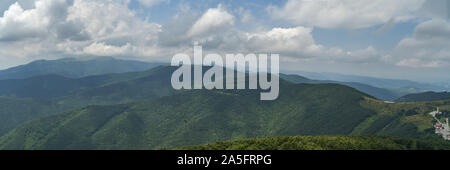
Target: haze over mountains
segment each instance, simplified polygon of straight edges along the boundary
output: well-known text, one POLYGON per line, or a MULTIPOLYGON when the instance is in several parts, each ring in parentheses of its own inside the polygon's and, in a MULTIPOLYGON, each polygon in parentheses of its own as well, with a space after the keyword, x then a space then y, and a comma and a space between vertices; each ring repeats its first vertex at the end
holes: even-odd
POLYGON ((413 93, 420 93, 428 91, 434 91, 439 92, 444 91, 448 91, 449 89, 448 85, 439 83, 427 83, 417 82, 409 80, 387 79, 370 77, 362 76, 348 75, 333 73, 317 73, 313 72, 297 71, 296 73, 315 80, 328 80, 346 82, 355 82, 389 90, 396 94, 397 98, 398 97, 413 93))
MULTIPOLYGON (((170 80, 172 73, 178 68, 164 65, 141 63, 143 71, 124 69, 110 73, 107 67, 111 62, 116 63, 130 64, 130 69, 136 62, 102 58, 89 60, 89 63, 96 63, 100 69, 92 72, 83 72, 87 77, 67 77, 45 67, 45 61, 41 61, 40 69, 45 68, 47 74, 37 75, 22 79, 9 79, 0 81, 0 104, 3 108, 0 113, 0 149, 146 149, 169 148, 210 143, 224 140, 287 135, 361 135, 368 134, 439 140, 439 136, 435 135, 431 123, 433 119, 426 114, 437 106, 450 110, 450 100, 445 100, 426 103, 406 103, 388 104, 373 97, 396 96, 387 90, 359 83, 311 80, 297 75, 280 75, 280 98, 275 101, 259 101, 259 90, 187 90, 175 91, 171 86, 170 80)), ((71 65, 79 66, 85 64, 86 60, 65 59, 50 62, 49 67, 55 62, 70 61, 71 65)), ((26 70, 32 72, 31 66, 25 65, 15 70, 26 70)), ((80 66, 69 70, 78 74, 80 66)))
MULTIPOLYGON (((115 73, 136 72, 144 71, 163 64, 159 63, 149 63, 137 61, 115 59, 111 57, 85 57, 83 58, 68 58, 57 60, 41 60, 0 71, 0 96, 43 98, 62 96, 67 94, 67 92, 82 88, 93 87, 101 83, 97 79, 107 79, 101 81, 107 81, 114 78, 102 76, 82 79, 87 76, 100 75, 115 73), (12 79, 20 79, 18 80, 10 80, 12 79)), ((408 94, 429 91, 443 91, 445 87, 416 82, 405 80, 381 79, 369 77, 355 76, 327 73, 321 73, 301 72, 305 77, 298 75, 281 75, 285 78, 297 83, 333 83, 346 85, 371 95, 379 99, 387 101, 393 101, 398 98, 408 94)), ((124 78, 133 77, 130 75, 123 75, 124 78)))
POLYGON ((431 127, 423 129, 419 127, 427 123, 427 118, 422 116, 427 107, 416 108, 409 106, 398 106, 398 108, 388 108, 383 102, 379 103, 364 94, 349 87, 333 84, 310 85, 306 84, 293 84, 282 80, 279 100, 272 102, 259 101, 259 91, 195 90, 165 97, 116 105, 90 106, 56 115, 35 120, 25 124, 11 131, 0 139, 0 148, 6 149, 154 149, 165 147, 175 147, 200 144, 224 140, 258 137, 289 135, 376 134, 420 138, 433 139, 433 135, 427 133, 431 127), (424 121, 412 122, 406 120, 413 115, 424 121), (383 113, 376 109, 385 107, 383 113))
POLYGON ((317 84, 324 84, 331 83, 345 85, 366 93, 381 100, 388 101, 393 101, 399 97, 401 97, 396 93, 390 90, 385 89, 372 86, 360 83, 352 82, 344 82, 328 80, 313 80, 297 75, 291 75, 281 74, 280 77, 291 82, 296 83, 317 84))
POLYGON ((426 92, 424 93, 408 94, 397 99, 396 102, 418 102, 433 101, 445 99, 449 99, 450 97, 450 93, 448 92, 426 92))
POLYGON ((57 60, 40 60, 34 61, 28 64, 23 65, 14 67, 4 70, 0 70, 0 80, 9 79, 18 79, 29 78, 35 76, 44 75, 55 74, 69 78, 79 78, 94 75, 99 75, 111 73, 117 73, 130 72, 143 71, 162 64, 158 63, 150 63, 128 60, 123 60, 117 59, 110 57, 80 57, 78 58, 65 58, 57 60))

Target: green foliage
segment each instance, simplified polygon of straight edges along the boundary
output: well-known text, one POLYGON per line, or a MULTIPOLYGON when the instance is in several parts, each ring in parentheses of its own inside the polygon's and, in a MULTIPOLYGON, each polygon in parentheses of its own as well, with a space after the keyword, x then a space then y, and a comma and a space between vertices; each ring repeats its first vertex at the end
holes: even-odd
POLYGON ((248 139, 220 142, 197 146, 190 146, 177 148, 174 150, 450 150, 450 143, 442 141, 433 141, 410 139, 394 137, 364 136, 297 136, 289 137, 286 136, 282 137, 273 137, 258 139, 248 139))
MULTIPOLYGON (((239 91, 217 90, 212 91, 204 90, 193 90, 170 96, 134 103, 122 105, 89 107, 30 122, 12 131, 0 139, 0 149, 74 149, 83 148, 106 149, 153 149, 165 147, 170 148, 179 146, 194 145, 224 140, 285 135, 326 135, 349 134, 364 121, 377 113, 361 105, 366 99, 364 94, 344 86, 332 84, 309 85, 305 84, 296 85, 281 81, 281 93, 279 99, 275 101, 259 101, 259 91, 247 91, 243 93, 239 91)), ((377 128, 385 128, 381 126, 377 128)))
MULTIPOLYGON (((54 99, 56 102, 70 105, 80 107, 88 105, 104 105, 131 102, 144 99, 148 99, 171 95, 179 93, 173 89, 171 85, 171 73, 177 68, 175 67, 159 66, 148 71, 132 73, 125 73, 113 75, 108 78, 103 78, 105 76, 87 77, 94 80, 102 82, 102 85, 90 88, 82 89, 74 92, 69 95, 54 99)), ((82 81, 87 81, 85 77, 82 81)))
POLYGON ((165 67, 158 67, 148 71, 114 74, 109 74, 98 76, 93 76, 77 79, 70 79, 55 75, 41 76, 20 80, 0 80, 0 94, 15 94, 16 97, 32 97, 37 99, 22 98, 22 99, 7 97, 0 98, 0 105, 2 109, 0 109, 0 136, 20 124, 33 119, 55 114, 63 111, 91 105, 96 105, 117 104, 140 100, 141 99, 149 99, 172 94, 176 92, 170 87, 170 73, 175 68, 165 67))
POLYGON ((281 78, 287 81, 298 84, 300 83, 309 84, 324 84, 331 83, 345 85, 356 89, 360 91, 370 95, 378 99, 386 101, 392 101, 396 99, 401 96, 396 94, 390 90, 382 88, 375 87, 365 84, 354 82, 344 82, 325 80, 311 80, 307 78, 301 76, 295 75, 290 75, 280 74, 280 78, 281 78))
POLYGON ((48 101, 39 101, 31 99, 17 99, 0 97, 0 135, 4 134, 8 131, 16 127, 17 125, 34 118, 55 114, 62 109, 48 101))
MULTIPOLYGON (((189 145, 196 145, 220 141, 238 139, 275 136, 369 134, 434 139, 438 136, 430 132, 432 118, 425 114, 440 105, 443 110, 450 110, 450 101, 442 101, 430 103, 396 104, 386 104, 350 87, 334 84, 294 84, 281 80, 279 100, 272 101, 259 101, 260 90, 204 90, 174 91, 170 85, 171 73, 177 68, 162 66, 145 72, 117 74, 101 76, 87 77, 85 82, 101 82, 99 86, 77 90, 64 97, 54 98, 44 104, 36 104, 39 108, 28 108, 23 105, 5 105, 9 111, 4 122, 10 122, 23 113, 22 119, 8 126, 7 129, 34 118, 39 118, 21 125, 0 138, 0 149, 143 149, 170 148, 189 145), (73 109, 81 108, 54 115, 56 111, 73 109), (53 116, 41 118, 49 115, 53 116)), ((30 103, 41 102, 30 99, 30 103)))

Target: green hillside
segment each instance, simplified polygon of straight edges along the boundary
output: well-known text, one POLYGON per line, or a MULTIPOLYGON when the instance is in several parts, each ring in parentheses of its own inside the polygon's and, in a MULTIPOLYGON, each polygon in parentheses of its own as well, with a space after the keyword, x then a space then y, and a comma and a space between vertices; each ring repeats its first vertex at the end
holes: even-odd
MULTIPOLYGON (((110 81, 99 86, 77 90, 68 95, 54 99, 58 104, 68 104, 68 105, 80 107, 88 105, 102 105, 126 103, 144 99, 148 99, 172 95, 178 93, 178 91, 174 90, 171 85, 171 73, 176 70, 176 67, 160 66, 144 72, 128 73, 125 75, 125 73, 115 75, 110 81), (126 76, 128 79, 121 78, 122 76, 126 76), (115 80, 115 82, 111 82, 111 80, 115 80)), ((101 76, 96 76, 98 78, 92 77, 96 82, 100 78, 104 78, 101 76)), ((86 78, 82 80, 85 81, 86 78)))
POLYGON ((370 95, 378 99, 386 101, 393 101, 398 98, 401 97, 392 91, 382 88, 374 87, 366 84, 354 82, 342 82, 338 81, 322 80, 313 80, 297 75, 292 75, 280 74, 280 78, 284 79, 290 82, 295 83, 317 84, 324 84, 331 83, 345 85, 356 89, 360 91, 370 95))
POLYGON ((276 137, 247 139, 227 141, 203 145, 177 148, 174 150, 450 150, 450 142, 436 141, 422 140, 392 137, 366 136, 295 136, 291 137, 285 136, 283 137, 276 137))
POLYGON ((438 107, 442 107, 443 111, 450 110, 450 100, 437 101, 433 102, 411 103, 388 103, 368 98, 361 105, 364 107, 379 113, 368 118, 353 130, 352 134, 371 134, 387 136, 395 136, 413 138, 423 138, 427 139, 442 140, 439 136, 434 134, 434 129, 432 126, 433 118, 428 113, 435 110, 438 107))
POLYGON ((53 104, 53 103, 46 101, 42 101, 30 99, 19 99, 0 97, 0 136, 6 133, 10 130, 14 128, 18 125, 32 119, 50 115, 58 113, 64 109, 59 106, 53 104))
POLYGON ((170 87, 170 74, 174 68, 162 66, 143 72, 137 72, 110 74, 74 79, 64 77, 56 75, 39 76, 20 80, 0 80, 0 95, 9 96, 0 98, 0 105, 3 107, 0 110, 0 136, 20 124, 33 119, 55 114, 63 111, 91 105, 110 104, 117 104, 145 99, 149 99, 172 94, 176 92, 170 87))
POLYGON ((139 102, 109 106, 91 106, 36 120, 22 125, 0 138, 0 149, 145 149, 172 148, 181 146, 196 145, 228 140, 258 137, 308 135, 384 134, 409 137, 440 139, 431 132, 431 120, 426 114, 432 107, 428 104, 418 107, 403 105, 391 105, 371 98, 360 92, 345 86, 333 84, 320 84, 316 85, 302 84, 292 84, 281 80, 280 97, 275 101, 259 101, 259 91, 254 90, 240 91, 214 90, 216 91, 200 90, 185 91, 179 94, 139 102), (393 117, 385 120, 385 115, 393 117))

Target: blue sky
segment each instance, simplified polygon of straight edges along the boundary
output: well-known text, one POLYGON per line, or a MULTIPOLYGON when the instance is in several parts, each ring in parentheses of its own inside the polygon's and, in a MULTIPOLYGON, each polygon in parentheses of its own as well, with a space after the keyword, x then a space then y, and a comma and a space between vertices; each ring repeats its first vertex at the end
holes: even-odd
POLYGON ((330 72, 381 77, 409 79, 423 81, 450 81, 450 31, 449 12, 450 4, 445 0, 329 0, 313 1, 305 0, 122 0, 5 0, 0 2, 0 68, 7 68, 39 59, 55 59, 67 57, 90 56, 111 56, 119 58, 149 61, 168 62, 173 55, 180 52, 190 52, 194 44, 203 45, 206 52, 229 53, 254 53, 265 51, 281 54, 281 69, 291 71, 300 70, 318 72, 330 72))

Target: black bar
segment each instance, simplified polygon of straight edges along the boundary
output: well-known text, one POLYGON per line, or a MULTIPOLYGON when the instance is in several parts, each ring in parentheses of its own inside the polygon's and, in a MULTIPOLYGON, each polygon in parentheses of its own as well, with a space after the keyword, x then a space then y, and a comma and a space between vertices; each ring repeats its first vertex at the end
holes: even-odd
POLYGON ((389 165, 413 166, 417 164, 428 164, 437 160, 442 160, 446 161, 450 152, 446 151, 173 151, 163 150, 159 151, 0 151, 0 162, 4 165, 19 161, 24 163, 17 166, 26 165, 49 166, 62 164, 72 168, 77 167, 79 168, 111 166, 118 168, 142 167, 139 169, 154 169, 151 167, 158 167, 182 169, 213 169, 220 168, 233 169, 237 168, 242 169, 254 168, 261 169, 278 169, 281 167, 317 167, 344 168, 353 167, 359 164, 363 164, 372 167, 384 168, 389 165), (187 157, 211 157, 210 165, 202 164, 191 165, 179 164, 179 157, 187 157), (254 161, 248 160, 252 158, 258 158, 258 155, 265 156, 265 160, 254 161), (229 161, 232 156, 235 161, 229 161), (239 161, 238 157, 242 160, 239 161))

